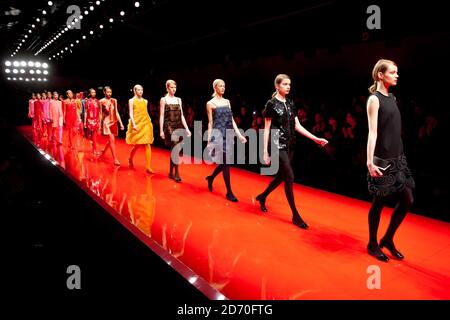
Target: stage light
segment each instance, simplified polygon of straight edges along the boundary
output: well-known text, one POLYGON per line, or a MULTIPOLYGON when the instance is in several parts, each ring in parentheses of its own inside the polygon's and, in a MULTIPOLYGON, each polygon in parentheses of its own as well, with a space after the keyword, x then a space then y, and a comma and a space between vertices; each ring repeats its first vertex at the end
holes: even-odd
POLYGON ((35 25, 33 24, 30 26, 33 28, 35 28, 35 25))
POLYGON ((44 10, 42 12, 43 15, 46 15, 47 12, 44 10))
POLYGON ((24 38, 28 38, 28 35, 24 35, 24 38))
POLYGON ((36 72, 37 74, 41 74, 41 70, 37 69, 36 72))
POLYGON ((139 2, 135 2, 135 4, 134 4, 137 9, 140 5, 140 3, 139 2))
POLYGON ((91 30, 90 33, 92 35, 95 33, 91 30))
POLYGON ((44 70, 43 73, 44 75, 48 75, 48 71, 46 70, 44 70))
POLYGON ((34 74, 36 72, 32 69, 30 70, 29 71, 30 74, 34 74))
POLYGON ((113 23, 114 21, 113 17, 112 19, 111 17, 109 20, 110 23, 113 23))
POLYGON ((51 6, 53 5, 53 2, 52 1, 48 1, 48 5, 51 6))
POLYGON ((96 1, 96 5, 100 5, 100 1, 96 1))
POLYGON ((39 62, 35 62, 35 67, 40 68, 41 67, 41 63, 39 62))
POLYGON ((100 25, 99 28, 102 29, 103 29, 103 25, 100 25))
POLYGON ((5 69, 5 73, 9 73, 8 74, 12 71, 9 69, 5 69))
POLYGON ((93 8, 95 7, 91 6, 88 8, 92 11, 95 9, 93 8))
POLYGON ((41 67, 42 65, 42 68, 47 69, 49 67, 47 63, 42 63, 41 67))
POLYGON ((32 30, 27 31, 30 33, 32 33, 32 30))
POLYGON ((24 80, 28 82, 30 80, 28 78, 24 78, 26 79, 24 80))
POLYGON ((31 78, 32 81, 35 81, 35 78, 31 78))
POLYGON ((13 64, 9 61, 5 61, 5 65, 7 66, 11 66, 13 64))
POLYGON ((79 40, 76 40, 77 45, 79 42, 79 40))
POLYGON ((29 67, 33 67, 34 66, 34 62, 32 61, 28 61, 28 65, 29 67))
POLYGON ((40 19, 38 18, 35 19, 37 20, 35 21, 40 22, 40 19))
POLYGON ((84 14, 87 15, 89 14, 89 11, 85 10, 84 14))
POLYGON ((39 78, 36 80, 40 81, 43 79, 39 78))
POLYGON ((11 80, 11 78, 9 77, 7 77, 7 80, 11 80))
POLYGON ((22 39, 22 43, 26 42, 25 41, 25 39, 22 39))
POLYGON ((11 78, 15 81, 17 79, 15 77, 11 78))
POLYGON ((20 69, 20 73, 23 74, 25 73, 25 70, 24 69, 20 69))
POLYGON ((43 81, 47 81, 47 78, 43 78, 43 81))
POLYGON ((17 69, 13 69, 13 73, 15 74, 19 73, 19 70, 17 69))
POLYGON ((21 77, 17 78, 21 81, 24 79, 21 77))
POLYGON ((86 36, 84 35, 83 34, 82 39, 86 39, 86 36))
POLYGON ((84 18, 83 17, 81 14, 79 17, 80 20, 84 18))
POLYGON ((124 16, 125 14, 124 10, 123 12, 122 10, 120 13, 121 16, 124 16))
POLYGON ((20 64, 23 68, 24 67, 28 64, 24 61, 21 61, 20 64))
POLYGON ((76 18, 75 17, 74 22, 71 23, 74 24, 79 21, 78 20, 77 18, 76 18))

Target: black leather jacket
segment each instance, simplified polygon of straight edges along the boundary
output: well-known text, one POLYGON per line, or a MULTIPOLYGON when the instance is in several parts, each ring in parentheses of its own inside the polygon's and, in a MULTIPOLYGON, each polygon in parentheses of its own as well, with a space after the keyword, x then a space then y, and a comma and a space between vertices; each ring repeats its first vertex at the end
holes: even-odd
POLYGON ((296 137, 295 128, 295 117, 297 116, 297 112, 293 100, 287 99, 285 103, 282 102, 275 97, 267 101, 263 114, 265 118, 271 118, 271 129, 278 129, 277 131, 278 133, 274 135, 270 142, 276 145, 279 150, 288 150, 294 147, 296 137), (276 141, 278 136, 278 144, 276 141))

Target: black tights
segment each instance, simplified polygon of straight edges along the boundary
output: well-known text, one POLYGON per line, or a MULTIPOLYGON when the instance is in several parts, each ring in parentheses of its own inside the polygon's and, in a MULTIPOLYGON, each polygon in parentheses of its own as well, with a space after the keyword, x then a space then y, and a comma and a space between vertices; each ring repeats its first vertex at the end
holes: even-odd
MULTIPOLYGON (((413 196, 411 188, 406 187, 403 191, 397 194, 398 202, 393 211, 390 223, 385 235, 383 239, 388 242, 393 242, 393 238, 398 228, 404 219, 408 211, 411 207, 413 203, 413 196)), ((369 246, 378 246, 377 235, 380 220, 381 212, 384 206, 384 198, 375 196, 374 197, 371 208, 370 208, 368 217, 369 227, 369 246)))
POLYGON ((284 186, 286 197, 293 215, 293 217, 299 216, 295 203, 295 200, 293 192, 294 173, 292 167, 293 160, 294 154, 293 150, 289 151, 283 150, 279 150, 279 168, 277 173, 274 179, 270 183, 264 192, 259 196, 266 198, 274 190, 284 181, 284 186))
POLYGON ((224 152, 223 155, 223 162, 225 163, 221 164, 217 165, 217 166, 210 177, 212 182, 216 176, 221 172, 223 173, 223 176, 227 191, 227 195, 232 195, 231 183, 230 178, 230 166, 227 162, 226 154, 224 152))

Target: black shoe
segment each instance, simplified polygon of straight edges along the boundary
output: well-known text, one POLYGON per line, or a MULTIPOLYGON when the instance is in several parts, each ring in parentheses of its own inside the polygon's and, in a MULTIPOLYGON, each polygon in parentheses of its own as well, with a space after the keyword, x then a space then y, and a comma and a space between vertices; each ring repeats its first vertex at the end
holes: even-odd
POLYGON ((401 260, 405 258, 404 257, 395 247, 392 241, 386 241, 385 239, 381 239, 380 242, 380 248, 382 248, 384 247, 388 249, 394 258, 401 260))
POLYGON ((297 218, 296 216, 292 218, 292 223, 298 227, 304 229, 308 229, 309 227, 303 220, 302 218, 298 216, 297 218))
POLYGON ((227 200, 234 202, 238 202, 238 199, 232 194, 227 194, 226 197, 227 200))
POLYGON ((182 181, 180 177, 179 176, 175 176, 174 179, 177 183, 180 183, 182 181))
POLYGON ((213 182, 211 176, 208 176, 205 178, 208 182, 208 188, 211 193, 213 190, 212 184, 213 182))
POLYGON ((268 211, 265 205, 266 198, 261 196, 262 195, 259 195, 254 199, 260 202, 260 208, 262 212, 266 212, 268 211))
POLYGON ((369 254, 379 260, 384 262, 388 262, 389 260, 389 259, 382 251, 379 246, 373 247, 372 248, 369 244, 367 247, 367 249, 369 254))

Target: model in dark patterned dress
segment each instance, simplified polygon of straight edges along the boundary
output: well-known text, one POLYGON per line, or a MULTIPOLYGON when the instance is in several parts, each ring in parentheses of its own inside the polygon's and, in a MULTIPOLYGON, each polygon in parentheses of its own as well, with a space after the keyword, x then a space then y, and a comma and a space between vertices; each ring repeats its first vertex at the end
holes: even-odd
POLYGON ((247 139, 241 134, 233 118, 230 103, 228 99, 222 98, 225 91, 225 82, 220 79, 216 79, 213 83, 214 92, 213 97, 207 104, 208 124, 208 149, 212 150, 211 158, 217 165, 212 175, 206 177, 208 184, 208 188, 211 192, 214 178, 222 171, 227 191, 226 197, 229 201, 236 202, 239 200, 234 195, 231 188, 230 173, 230 165, 233 159, 233 143, 234 137, 231 133, 232 129, 242 143, 246 143, 247 139))
POLYGON ((379 260, 388 262, 389 258, 382 252, 381 248, 385 247, 391 252, 392 256, 398 259, 405 258, 394 246, 393 239, 395 233, 402 222, 413 202, 412 190, 415 185, 404 154, 401 136, 401 116, 394 96, 389 93, 389 87, 397 85, 398 73, 397 65, 393 61, 381 59, 376 64, 372 72, 374 83, 369 89, 371 94, 367 103, 367 109, 369 129, 367 149, 368 185, 369 191, 373 198, 373 202, 369 212, 368 220, 369 224, 369 242, 367 247, 369 254, 375 257, 379 260), (387 196, 393 196, 397 197, 398 202, 393 212, 389 226, 385 235, 378 245, 377 234, 381 213, 387 196))
MULTIPOLYGON (((177 133, 176 129, 185 129, 188 138, 192 135, 188 127, 182 111, 182 103, 181 99, 175 96, 177 86, 175 80, 166 80, 166 86, 167 94, 160 101, 160 137, 165 140, 165 144, 172 149, 180 142, 180 137, 177 133)), ((179 156, 177 152, 174 152, 170 157, 170 163, 169 178, 174 180, 179 183, 181 180, 178 167, 179 163, 179 156)))

